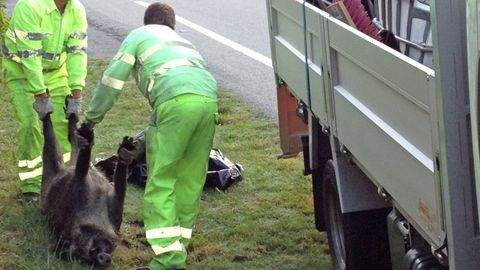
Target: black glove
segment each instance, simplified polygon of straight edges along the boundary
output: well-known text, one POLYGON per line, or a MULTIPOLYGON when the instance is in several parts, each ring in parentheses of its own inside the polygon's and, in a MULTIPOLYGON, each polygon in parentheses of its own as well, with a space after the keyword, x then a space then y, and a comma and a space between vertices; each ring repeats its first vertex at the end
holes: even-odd
POLYGON ((33 105, 34 110, 38 113, 39 117, 39 119, 43 121, 48 114, 53 112, 53 108, 50 97, 44 97, 46 98, 40 97, 36 97, 34 102, 33 105))

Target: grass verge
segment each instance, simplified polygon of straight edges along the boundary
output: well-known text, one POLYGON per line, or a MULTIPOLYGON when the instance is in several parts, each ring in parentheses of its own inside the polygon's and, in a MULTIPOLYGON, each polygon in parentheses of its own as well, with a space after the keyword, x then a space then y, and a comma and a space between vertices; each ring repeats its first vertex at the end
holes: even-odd
MULTIPOLYGON (((200 211, 189 250, 188 269, 331 269, 325 236, 314 229, 310 179, 302 175, 302 161, 298 158, 277 160, 279 152, 277 128, 273 122, 229 92, 220 91, 219 108, 221 123, 217 128, 214 146, 220 149, 230 160, 242 164, 245 169, 244 179, 225 192, 207 190, 203 193, 200 211)), ((54 248, 53 238, 44 218, 40 213, 38 205, 23 205, 17 202, 18 188, 15 149, 16 151, 15 119, 8 98, 7 90, 3 90, 4 95, 0 95, 0 171, 0 269, 94 269, 90 266, 60 260, 51 252, 54 248)), ((124 135, 133 135, 144 128, 149 118, 148 102, 135 90, 134 82, 128 82, 119 101, 96 129, 95 157, 111 156, 124 135)), ((111 269, 132 269, 136 266, 147 264, 153 255, 145 239, 142 224, 142 209, 143 189, 129 185, 119 245, 114 254, 114 262, 111 269)), ((99 60, 90 60, 89 72, 84 104, 88 104, 92 90, 100 78, 106 62, 99 60)))

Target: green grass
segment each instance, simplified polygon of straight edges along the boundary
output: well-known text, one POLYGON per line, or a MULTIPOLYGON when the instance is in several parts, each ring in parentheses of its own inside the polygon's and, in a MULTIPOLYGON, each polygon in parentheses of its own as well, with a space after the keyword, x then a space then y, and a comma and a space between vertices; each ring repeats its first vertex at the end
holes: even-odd
MULTIPOLYGON (((243 180, 224 192, 213 190, 204 191, 199 215, 190 247, 187 265, 189 269, 331 269, 325 235, 314 230, 313 204, 310 179, 302 175, 302 158, 276 159, 280 152, 277 128, 273 122, 229 92, 220 91, 219 108, 221 123, 217 128, 214 146, 220 149, 231 160, 244 165, 245 171, 243 180)), ((1 155, 0 170, 0 269, 94 269, 76 262, 65 262, 54 256, 54 239, 37 205, 24 205, 17 202, 19 189, 16 177, 16 155, 15 120, 8 98, 8 93, 5 89, 0 97, 0 151, 1 155)), ((113 153, 124 135, 133 135, 142 129, 148 121, 150 112, 147 101, 135 89, 134 82, 128 82, 118 102, 100 125, 96 126, 95 157, 107 157, 113 153)), ((132 269, 136 266, 147 264, 153 255, 145 239, 142 224, 142 206, 143 190, 131 185, 128 189, 119 245, 114 253, 114 263, 111 269, 132 269)), ((92 89, 97 84, 106 63, 99 60, 90 60, 88 81, 86 89, 84 105, 88 104, 92 89)))

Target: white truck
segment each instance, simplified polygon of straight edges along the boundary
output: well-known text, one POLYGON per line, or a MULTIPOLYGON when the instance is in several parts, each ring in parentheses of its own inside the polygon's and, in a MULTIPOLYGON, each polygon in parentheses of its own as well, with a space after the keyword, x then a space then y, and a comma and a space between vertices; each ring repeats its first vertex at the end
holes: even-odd
POLYGON ((416 270, 435 269, 480 270, 480 189, 479 124, 480 4, 475 0, 369 0, 372 21, 379 31, 390 30, 400 42, 400 52, 393 49, 335 18, 313 4, 318 1, 294 0, 266 0, 269 19, 272 60, 277 82, 280 140, 284 157, 303 152, 305 163, 304 174, 312 174, 312 181, 316 229, 327 232, 334 270, 416 270))

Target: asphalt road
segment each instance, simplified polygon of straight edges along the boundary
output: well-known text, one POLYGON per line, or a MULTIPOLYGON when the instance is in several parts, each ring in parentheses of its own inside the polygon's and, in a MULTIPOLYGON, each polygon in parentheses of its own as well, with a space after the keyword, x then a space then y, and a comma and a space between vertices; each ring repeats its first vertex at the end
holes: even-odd
MULTIPOLYGON (((165 0, 164 2, 170 5, 176 10, 177 20, 177 32, 194 44, 207 61, 209 70, 213 73, 221 88, 235 93, 273 119, 277 121, 276 91, 273 71, 270 64, 270 53, 266 7, 265 2, 257 0, 227 1, 223 0, 165 0)), ((155 1, 149 0, 142 1, 124 0, 81 0, 86 9, 89 22, 89 56, 97 58, 109 58, 113 56, 124 37, 133 29, 142 25, 145 5, 155 1)), ((16 0, 6 0, 7 12, 10 13, 16 0)))

